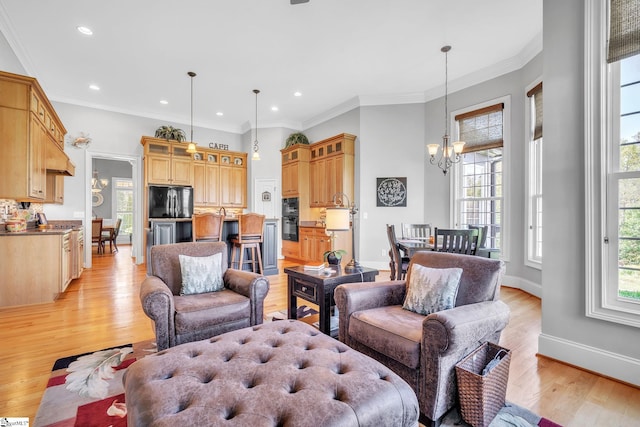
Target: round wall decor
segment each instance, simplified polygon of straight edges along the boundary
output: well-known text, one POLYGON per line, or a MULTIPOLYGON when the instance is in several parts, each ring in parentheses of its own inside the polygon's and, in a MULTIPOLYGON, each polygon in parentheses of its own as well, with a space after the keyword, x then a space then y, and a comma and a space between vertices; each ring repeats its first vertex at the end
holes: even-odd
POLYGON ((92 206, 95 207, 102 205, 104 201, 104 198, 102 194, 98 192, 93 192, 92 195, 92 206))

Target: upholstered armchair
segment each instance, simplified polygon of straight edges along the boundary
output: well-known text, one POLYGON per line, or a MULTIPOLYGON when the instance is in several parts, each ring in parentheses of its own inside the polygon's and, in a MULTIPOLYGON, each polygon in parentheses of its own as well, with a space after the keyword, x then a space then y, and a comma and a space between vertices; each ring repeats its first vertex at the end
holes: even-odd
POLYGON ((269 290, 269 280, 263 275, 228 268, 228 250, 225 242, 190 242, 153 246, 150 253, 151 273, 141 284, 140 297, 144 312, 154 321, 158 351, 184 343, 205 339, 230 331, 262 323, 264 300, 269 290), (221 289, 211 292, 185 294, 182 277, 180 255, 184 255, 197 262, 206 262, 205 268, 209 268, 209 262, 201 257, 210 257, 216 262, 213 273, 221 289))
POLYGON ((335 291, 335 299, 339 312, 339 339, 353 348, 381 362, 398 374, 411 385, 418 397, 422 422, 428 425, 439 425, 441 418, 457 402, 457 388, 454 365, 485 341, 498 343, 502 331, 508 323, 509 307, 499 299, 499 292, 505 268, 503 261, 475 256, 424 251, 416 253, 411 259, 406 280, 346 284, 338 286, 335 291), (461 268, 456 295, 451 298, 452 308, 424 315, 403 308, 408 285, 412 283, 412 271, 414 264, 435 269, 461 268))

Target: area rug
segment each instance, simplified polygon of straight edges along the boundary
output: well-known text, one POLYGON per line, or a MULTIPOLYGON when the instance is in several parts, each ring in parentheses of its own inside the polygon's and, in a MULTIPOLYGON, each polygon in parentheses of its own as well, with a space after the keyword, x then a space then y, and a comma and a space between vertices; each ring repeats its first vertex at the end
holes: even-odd
MULTIPOLYGON (((265 320, 268 321, 283 320, 288 318, 288 312, 287 308, 282 310, 270 313, 265 316, 265 320)), ((297 308, 297 319, 301 319, 318 313, 318 311, 312 308, 305 305, 303 305, 297 308)))
MULTIPOLYGON (((134 362, 156 351, 155 341, 149 340, 138 343, 124 345, 112 348, 59 359, 55 363, 34 422, 34 427, 104 427, 108 426, 119 427, 126 427, 126 401, 122 379, 124 372, 134 362)), ((489 427, 561 427, 556 424, 516 405, 506 404, 489 427)), ((443 417, 441 427, 468 427, 455 409, 443 417)))

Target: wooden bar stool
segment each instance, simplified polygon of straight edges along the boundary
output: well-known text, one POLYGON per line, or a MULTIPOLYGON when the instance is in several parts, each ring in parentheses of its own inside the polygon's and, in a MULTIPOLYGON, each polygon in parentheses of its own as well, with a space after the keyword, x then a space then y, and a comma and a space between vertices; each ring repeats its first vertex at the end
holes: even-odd
POLYGON ((248 213, 238 216, 238 236, 231 239, 232 247, 232 252, 231 267, 242 270, 245 263, 251 263, 253 272, 262 274, 263 268, 260 245, 263 241, 263 235, 264 223, 266 216, 254 213, 248 213), (250 259, 244 260, 245 250, 247 249, 251 252, 250 259), (240 251, 239 261, 236 261, 236 252, 240 251), (256 260, 258 264, 259 272, 256 268, 256 260))
POLYGON ((222 241, 223 228, 224 222, 224 216, 208 212, 198 214, 193 214, 192 219, 193 241, 222 241))

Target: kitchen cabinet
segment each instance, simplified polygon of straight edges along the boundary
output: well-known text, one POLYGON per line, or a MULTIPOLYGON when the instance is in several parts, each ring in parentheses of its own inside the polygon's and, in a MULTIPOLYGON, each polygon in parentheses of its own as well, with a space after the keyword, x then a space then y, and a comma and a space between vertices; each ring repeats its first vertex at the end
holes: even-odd
POLYGON ((282 195, 284 198, 297 197, 301 195, 301 189, 304 194, 308 187, 310 150, 308 145, 297 144, 281 150, 282 168, 282 195))
POLYGON ((82 228, 72 230, 70 243, 72 248, 71 255, 71 267, 70 271, 71 279, 76 279, 80 277, 83 271, 84 267, 84 232, 82 228))
POLYGON ((71 230, 61 231, 38 231, 22 233, 7 233, 0 236, 0 256, 3 260, 3 275, 5 279, 0 287, 0 307, 45 303, 54 301, 60 293, 65 291, 72 278, 72 266, 71 261, 74 256, 75 249, 71 244, 71 230))
POLYGON ((144 147, 145 173, 145 181, 146 185, 152 184, 167 185, 193 185, 193 167, 191 154, 186 152, 187 144, 152 138, 143 137, 141 141, 144 147))
POLYGON ((300 227, 299 232, 300 240, 300 256, 302 260, 308 263, 318 264, 324 262, 323 254, 327 251, 331 250, 331 242, 329 237, 326 233, 324 228, 314 227, 300 227))
POLYGON ((46 173, 46 194, 44 202, 54 204, 64 204, 64 175, 50 173, 46 173))
POLYGON ((352 202, 354 194, 354 168, 355 136, 348 134, 341 134, 312 144, 310 150, 311 157, 310 164, 309 192, 311 196, 310 207, 325 207, 334 206, 333 197, 336 193, 345 193, 352 202))
POLYGON ((245 165, 247 156, 245 152, 231 155, 221 155, 220 176, 220 201, 222 205, 226 207, 243 208, 247 207, 246 193, 247 195, 247 184, 246 169, 245 165))
POLYGON ((203 207, 216 207, 221 206, 220 199, 220 173, 219 156, 213 155, 209 157, 202 155, 203 160, 194 161, 194 174, 194 182, 193 186, 194 190, 194 206, 203 207))
POLYGON ((278 268, 278 223, 278 219, 266 219, 265 221, 263 235, 263 242, 261 246, 262 251, 263 271, 263 275, 274 275, 279 273, 278 268))
POLYGON ((12 199, 22 201, 44 202, 46 197, 46 181, 47 159, 46 155, 49 143, 57 146, 66 165, 68 158, 61 149, 66 131, 38 83, 34 78, 0 71, 0 149, 3 154, 0 158, 0 198, 12 199))

